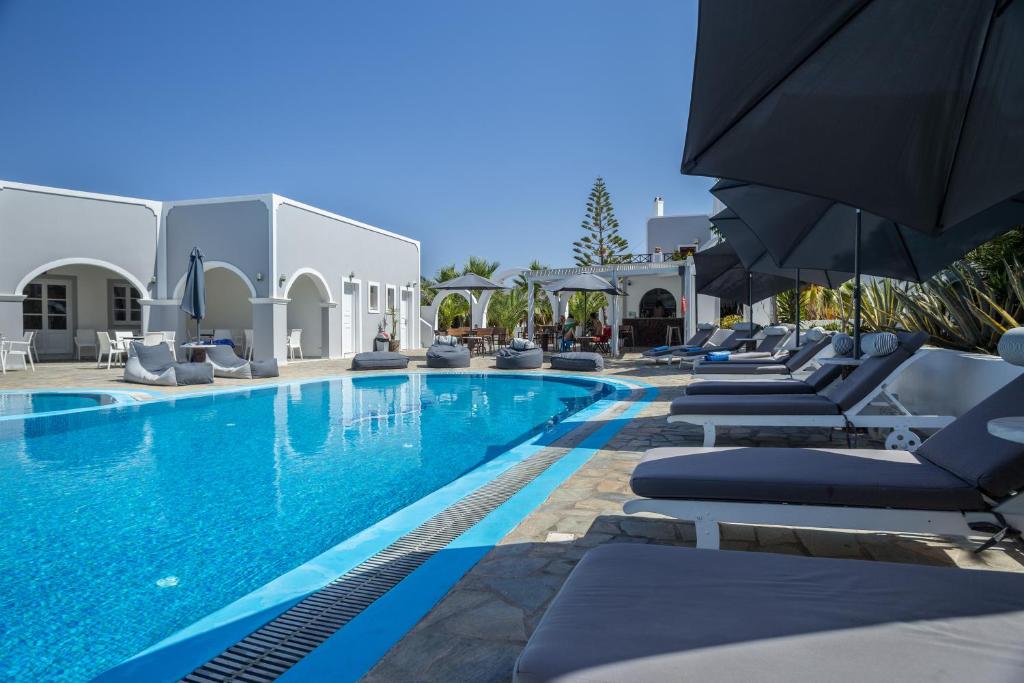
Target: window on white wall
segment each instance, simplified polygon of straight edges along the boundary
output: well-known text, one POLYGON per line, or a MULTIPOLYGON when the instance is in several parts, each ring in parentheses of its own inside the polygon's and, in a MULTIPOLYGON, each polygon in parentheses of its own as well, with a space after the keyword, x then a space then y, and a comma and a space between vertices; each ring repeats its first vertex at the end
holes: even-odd
POLYGON ((392 285, 386 285, 386 305, 385 312, 397 310, 397 298, 396 287, 392 285))
POLYGON ((368 284, 368 311, 371 313, 380 313, 380 283, 370 282, 368 284))
POLYGON ((111 282, 109 291, 110 311, 109 316, 112 326, 121 326, 141 323, 141 295, 135 288, 126 283, 118 282, 111 282))

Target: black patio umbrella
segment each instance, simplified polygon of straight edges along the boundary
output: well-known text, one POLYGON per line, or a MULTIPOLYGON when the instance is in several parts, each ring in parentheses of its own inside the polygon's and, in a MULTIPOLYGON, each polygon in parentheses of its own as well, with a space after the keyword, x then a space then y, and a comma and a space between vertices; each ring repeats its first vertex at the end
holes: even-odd
POLYGON ((495 282, 489 279, 473 273, 469 273, 464 275, 448 280, 433 285, 433 289, 440 290, 499 290, 508 289, 509 287, 495 282))
POLYGON ((752 304, 786 290, 793 286, 793 279, 780 275, 750 271, 746 268, 733 247, 726 240, 693 254, 695 273, 695 288, 698 293, 736 302, 746 301, 752 321, 752 304))
POLYGON ((871 213, 857 210, 837 202, 812 196, 739 181, 721 180, 711 189, 712 193, 749 227, 777 265, 786 268, 817 268, 855 272, 854 319, 855 339, 859 337, 860 273, 918 282, 925 280, 960 258, 969 251, 1024 221, 1024 201, 1002 202, 979 213, 937 236, 931 236, 871 213))
POLYGON ((853 277, 853 273, 813 268, 781 268, 776 263, 754 231, 730 209, 726 208, 710 219, 712 223, 733 249, 747 270, 786 277, 790 279, 796 295, 795 318, 796 338, 795 345, 799 347, 800 337, 800 317, 799 300, 801 284, 813 284, 834 289, 853 277))
POLYGON ((553 293, 570 292, 598 292, 615 295, 623 294, 613 284, 606 279, 597 275, 589 273, 581 273, 545 286, 546 290, 553 293))
POLYGON ((200 339, 200 324, 205 315, 206 308, 205 291, 204 256, 198 247, 194 247, 191 251, 189 257, 189 262, 182 299, 179 308, 197 322, 196 339, 200 339))
POLYGON ((1024 1, 974 0, 967 2, 921 2, 906 0, 792 0, 788 2, 752 2, 741 0, 701 0, 696 55, 682 172, 688 174, 737 179, 833 199, 931 234, 942 233, 989 208, 1017 197, 1024 189, 1024 41, 1024 1))

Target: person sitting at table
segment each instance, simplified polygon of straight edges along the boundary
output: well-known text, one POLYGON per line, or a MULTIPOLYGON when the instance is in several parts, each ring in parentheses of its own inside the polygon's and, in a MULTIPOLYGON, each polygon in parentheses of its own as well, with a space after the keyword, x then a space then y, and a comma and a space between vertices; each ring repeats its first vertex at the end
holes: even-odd
POLYGON ((605 326, 599 317, 597 312, 591 313, 589 325, 591 335, 595 337, 601 337, 604 331, 605 326))
POLYGON ((575 340, 575 334, 576 322, 570 313, 562 325, 562 341, 561 346, 563 351, 571 350, 575 340))

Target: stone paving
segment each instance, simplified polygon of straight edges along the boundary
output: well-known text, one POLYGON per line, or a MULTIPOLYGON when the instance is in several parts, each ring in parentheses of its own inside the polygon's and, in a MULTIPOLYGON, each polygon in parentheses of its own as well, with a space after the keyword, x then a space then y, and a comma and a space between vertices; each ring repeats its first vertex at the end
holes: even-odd
MULTIPOLYGON (((509 681, 514 661, 568 573, 588 549, 603 543, 648 543, 694 546, 694 526, 651 516, 624 516, 621 504, 632 497, 628 488, 629 474, 647 448, 666 445, 700 445, 702 432, 697 427, 667 423, 668 405, 691 379, 675 368, 639 364, 633 354, 609 363, 604 374, 658 386, 660 394, 583 466, 513 530, 449 591, 445 598, 385 656, 364 679, 371 683, 489 681, 509 681)), ((1024 571, 1024 556, 1019 547, 997 547, 978 556, 963 541, 934 537, 725 525, 722 531, 723 549, 953 566, 976 570, 1024 571)), ((36 373, 12 372, 0 377, 0 389, 62 387, 126 389, 132 387, 120 381, 121 370, 99 370, 87 363, 41 363, 36 373)), ((823 429, 735 428, 719 430, 720 443, 746 445, 834 445, 843 438, 823 429)), ((334 376, 349 373, 349 361, 310 361, 283 366, 280 381, 334 376)), ((493 357, 474 357, 473 369, 492 369, 493 357)), ((425 369, 422 351, 413 353, 409 370, 425 369)), ((213 388, 259 382, 218 379, 213 388)), ((575 432, 553 447, 569 447, 581 437, 575 432)))

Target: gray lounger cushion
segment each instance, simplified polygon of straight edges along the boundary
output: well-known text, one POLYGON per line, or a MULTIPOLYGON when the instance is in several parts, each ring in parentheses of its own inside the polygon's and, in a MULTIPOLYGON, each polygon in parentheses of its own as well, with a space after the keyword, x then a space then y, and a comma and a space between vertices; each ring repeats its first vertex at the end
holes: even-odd
POLYGON ((177 386, 203 384, 211 384, 214 380, 213 367, 207 363, 204 362, 200 363, 177 363, 174 367, 177 386))
POLYGON ((724 374, 733 375, 770 375, 789 374, 789 370, 786 365, 774 362, 770 359, 764 359, 755 363, 711 362, 703 362, 696 368, 696 373, 700 375, 724 374))
POLYGON ((885 356, 867 357, 846 379, 831 386, 822 393, 834 401, 845 411, 852 407, 871 392, 891 373, 900 365, 912 356, 928 339, 928 335, 922 331, 912 333, 896 333, 901 345, 892 353, 885 356))
POLYGON ((497 369, 536 369, 541 368, 543 360, 543 352, 541 348, 536 348, 523 351, 516 351, 510 348, 503 348, 497 352, 495 361, 497 369))
POLYGON ((603 370, 604 366, 603 358, 600 354, 591 352, 569 352, 556 354, 551 357, 550 364, 552 369, 556 369, 576 371, 596 371, 603 370))
POLYGON ((455 346, 447 344, 434 344, 426 351, 426 357, 427 367, 432 368, 465 368, 470 366, 470 352, 468 347, 459 345, 455 346))
POLYGON ((206 362, 213 367, 214 376, 239 379, 252 379, 252 371, 249 362, 237 356, 232 347, 225 345, 216 345, 206 350, 206 362))
POLYGON ((909 452, 899 450, 717 447, 666 447, 649 450, 633 472, 631 486, 636 495, 651 498, 668 498, 938 510, 984 510, 989 507, 973 485, 909 452))
POLYGON ((675 398, 669 407, 672 415, 838 415, 840 411, 838 405, 826 397, 815 394, 805 395, 688 395, 675 398))
POLYGON ((405 356, 397 352, 383 351, 375 351, 373 352, 364 352, 356 354, 353 358, 351 369, 356 370, 389 369, 401 369, 407 367, 409 359, 405 356))
POLYGON ((279 369, 277 359, 272 358, 268 359, 251 361, 250 365, 251 369, 252 378, 270 378, 279 376, 279 369))
POLYGON ((541 620, 514 667, 516 683, 665 683, 834 683, 954 681, 992 683, 1024 680, 1024 657, 1020 657, 1020 635, 1024 630, 1024 574, 734 551, 702 550, 652 545, 608 544, 589 551, 573 570, 541 620))
POLYGON ((729 395, 764 395, 787 394, 812 394, 816 392, 806 381, 793 379, 774 381, 706 381, 696 382, 686 387, 685 392, 687 396, 729 395))
POLYGON ((811 394, 821 391, 841 375, 841 366, 829 364, 820 367, 805 379, 788 379, 776 381, 699 381, 688 385, 685 390, 686 395, 728 395, 745 394, 749 395, 768 394, 811 394))
POLYGON ((1015 491, 1024 489, 1024 445, 993 436, 987 432, 987 424, 990 419, 1020 415, 1024 404, 1024 376, 1018 376, 972 409, 925 441, 916 452, 919 456, 949 471, 984 491, 993 498, 1000 499, 1015 491))
POLYGON ((123 378, 124 382, 160 386, 176 386, 177 382, 173 364, 159 371, 154 372, 146 369, 137 356, 130 356, 125 363, 123 378))

